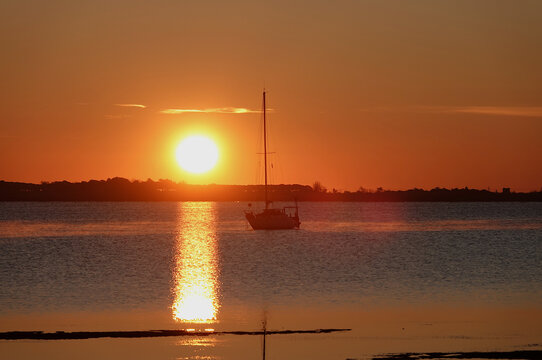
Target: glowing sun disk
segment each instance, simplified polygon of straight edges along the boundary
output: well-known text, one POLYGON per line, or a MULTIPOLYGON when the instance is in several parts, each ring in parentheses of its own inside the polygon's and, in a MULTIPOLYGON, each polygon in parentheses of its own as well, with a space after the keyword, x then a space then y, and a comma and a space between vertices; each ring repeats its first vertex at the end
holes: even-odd
POLYGON ((212 169, 216 165, 218 158, 218 149, 214 142, 205 136, 195 135, 186 138, 180 142, 176 150, 176 158, 179 165, 185 170, 192 173, 198 174, 206 172, 212 169))

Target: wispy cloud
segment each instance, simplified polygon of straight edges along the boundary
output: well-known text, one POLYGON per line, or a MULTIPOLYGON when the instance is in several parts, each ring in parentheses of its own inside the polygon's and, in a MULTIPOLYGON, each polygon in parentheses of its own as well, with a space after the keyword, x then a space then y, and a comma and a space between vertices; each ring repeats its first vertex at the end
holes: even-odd
POLYGON ((132 116, 120 114, 107 114, 103 117, 109 120, 123 119, 131 117, 132 116))
POLYGON ((240 114, 255 113, 259 113, 259 110, 254 110, 243 108, 227 107, 222 108, 218 108, 200 109, 179 109, 175 108, 171 109, 167 109, 160 111, 160 113, 167 114, 173 114, 194 113, 208 113, 231 114, 240 114))
POLYGON ((115 106, 124 107, 128 107, 139 108, 143 109, 147 107, 146 106, 141 104, 114 104, 115 106))
POLYGON ((542 107, 506 107, 484 106, 470 106, 468 107, 456 108, 453 110, 454 112, 465 113, 477 114, 492 115, 511 116, 534 117, 542 117, 542 107))
POLYGON ((361 108, 360 111, 365 112, 384 113, 382 112, 403 113, 453 113, 476 114, 482 115, 505 116, 534 117, 542 117, 542 107, 524 107, 502 106, 403 106, 391 107, 371 107, 361 108))

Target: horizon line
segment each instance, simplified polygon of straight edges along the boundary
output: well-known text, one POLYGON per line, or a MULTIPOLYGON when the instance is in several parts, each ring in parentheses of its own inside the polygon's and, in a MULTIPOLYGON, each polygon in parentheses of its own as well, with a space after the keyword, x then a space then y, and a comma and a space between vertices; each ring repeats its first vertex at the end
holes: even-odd
MULTIPOLYGON (((354 190, 349 190, 333 188, 329 189, 322 184, 323 189, 327 192, 331 193, 335 192, 339 193, 352 192, 352 193, 359 192, 376 192, 395 191, 393 192, 419 190, 425 191, 438 190, 470 190, 496 192, 503 191, 507 191, 517 193, 525 193, 542 192, 542 186, 539 190, 517 191, 511 186, 492 187, 482 188, 476 188, 467 186, 457 187, 449 187, 436 186, 427 189, 422 187, 421 188, 416 186, 408 188, 385 188, 381 186, 374 188, 368 188, 361 186, 354 190)), ((14 183, 34 185, 45 185, 65 182, 70 184, 87 183, 92 181, 101 182, 107 182, 116 179, 125 180, 132 184, 135 183, 145 183, 149 181, 153 183, 168 182, 178 185, 199 186, 264 186, 264 184, 222 184, 216 183, 196 184, 185 182, 184 180, 176 181, 169 179, 163 179, 153 180, 151 177, 146 180, 132 179, 117 176, 104 179, 94 179, 74 181, 62 180, 42 180, 39 182, 12 181, 0 179, 0 183, 14 183)), ((298 186, 314 188, 314 184, 288 183, 281 183, 279 184, 269 184, 269 186, 298 186)))

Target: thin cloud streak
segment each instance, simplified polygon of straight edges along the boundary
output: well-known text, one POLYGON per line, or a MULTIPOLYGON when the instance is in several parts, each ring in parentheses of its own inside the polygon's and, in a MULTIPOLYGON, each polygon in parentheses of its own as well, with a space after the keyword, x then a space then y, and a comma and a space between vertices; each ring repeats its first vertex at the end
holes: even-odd
POLYGON ((239 114, 258 113, 261 111, 257 110, 252 110, 244 108, 224 107, 226 108, 221 108, 199 109, 167 109, 160 111, 160 113, 167 114, 173 114, 194 113, 207 113, 230 114, 239 114))
POLYGON ((132 116, 128 115, 118 114, 117 115, 113 114, 107 114, 103 117, 109 120, 113 120, 120 119, 130 118, 132 116))
POLYGON ((505 116, 532 117, 542 117, 542 107, 522 107, 500 106, 417 106, 406 106, 404 107, 399 106, 395 107, 368 107, 359 109, 362 112, 367 112, 382 113, 386 112, 393 113, 401 113, 405 112, 410 113, 456 113, 484 115, 505 116))
POLYGON ((128 107, 139 108, 143 109, 147 107, 146 106, 141 104, 114 104, 115 106, 124 107, 128 107))
POLYGON ((454 110, 454 112, 465 113, 477 114, 490 115, 511 116, 534 117, 542 117, 542 107, 504 107, 482 106, 472 106, 470 107, 458 108, 454 110))

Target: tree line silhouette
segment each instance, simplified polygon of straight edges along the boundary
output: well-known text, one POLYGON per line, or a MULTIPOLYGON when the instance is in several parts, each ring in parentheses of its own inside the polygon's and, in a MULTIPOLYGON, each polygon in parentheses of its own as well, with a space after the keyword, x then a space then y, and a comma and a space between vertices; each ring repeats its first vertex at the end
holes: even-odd
MULTIPOLYGON (((264 201, 264 185, 194 185, 164 180, 131 181, 124 178, 116 177, 105 180, 92 180, 72 183, 67 181, 45 182, 38 184, 29 183, 0 181, 0 201, 264 201)), ((313 186, 296 184, 286 185, 269 185, 269 196, 271 201, 339 201, 362 202, 426 202, 523 201, 542 201, 542 191, 535 191, 526 193, 514 192, 509 188, 504 188, 500 191, 494 191, 463 188, 448 189, 439 187, 428 190, 415 188, 408 190, 387 190, 380 188, 373 190, 368 190, 361 187, 357 192, 333 190, 329 191, 317 180, 313 186)))

